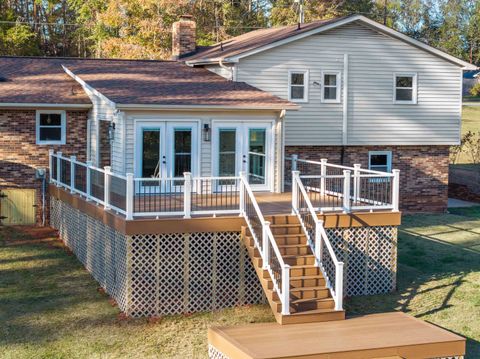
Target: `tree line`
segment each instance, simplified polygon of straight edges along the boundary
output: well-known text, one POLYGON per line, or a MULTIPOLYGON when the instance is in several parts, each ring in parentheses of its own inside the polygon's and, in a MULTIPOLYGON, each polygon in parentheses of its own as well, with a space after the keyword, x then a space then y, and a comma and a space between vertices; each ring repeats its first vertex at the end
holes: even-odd
POLYGON ((198 45, 209 45, 258 28, 298 23, 300 6, 302 2, 305 22, 355 14, 361 14, 456 56, 476 64, 480 64, 480 0, 180 0, 0 0, 0 55, 24 55, 161 59, 170 58, 171 26, 182 14, 192 14, 197 24, 198 45))

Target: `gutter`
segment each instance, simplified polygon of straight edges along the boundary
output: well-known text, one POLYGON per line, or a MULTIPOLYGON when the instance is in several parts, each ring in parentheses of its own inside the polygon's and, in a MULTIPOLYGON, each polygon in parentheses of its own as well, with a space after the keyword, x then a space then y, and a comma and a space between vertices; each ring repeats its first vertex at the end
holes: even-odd
POLYGON ((32 109, 39 108, 47 108, 62 109, 66 108, 79 109, 89 109, 93 107, 92 103, 88 104, 71 104, 65 103, 67 104, 55 103, 0 103, 0 108, 34 108, 32 109))
POLYGON ((125 104, 117 103, 116 108, 120 110, 173 110, 177 111, 182 110, 186 111, 207 110, 217 111, 232 110, 245 110, 249 111, 268 110, 299 110, 301 106, 293 105, 278 105, 264 106, 252 105, 246 106, 224 105, 170 105, 148 104, 125 104))

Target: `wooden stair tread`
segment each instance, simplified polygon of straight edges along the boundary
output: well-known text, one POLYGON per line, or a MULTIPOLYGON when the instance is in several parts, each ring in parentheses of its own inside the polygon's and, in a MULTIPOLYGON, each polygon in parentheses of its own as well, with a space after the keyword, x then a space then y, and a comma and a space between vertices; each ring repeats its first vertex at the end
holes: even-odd
POLYGON ((300 227, 302 226, 298 223, 299 224, 285 223, 283 224, 271 224, 270 227, 279 228, 293 228, 300 227))
POLYGON ((327 290, 329 289, 325 286, 304 286, 306 287, 290 288, 290 292, 308 291, 313 290, 327 290))
POLYGON ((309 245, 305 243, 301 243, 303 244, 284 244, 286 245, 282 244, 277 244, 278 248, 289 248, 302 247, 306 247, 309 245))
POLYGON ((343 310, 339 311, 340 310, 330 309, 314 309, 310 310, 292 313, 288 316, 305 316, 317 314, 332 313, 340 312, 344 312, 343 310))
MULTIPOLYGON (((329 302, 333 301, 333 298, 332 297, 329 297, 325 298, 311 298, 303 299, 305 298, 299 299, 290 299, 290 305, 294 304, 298 304, 314 302, 329 302)), ((276 303, 281 303, 280 300, 274 299, 273 301, 276 303)))

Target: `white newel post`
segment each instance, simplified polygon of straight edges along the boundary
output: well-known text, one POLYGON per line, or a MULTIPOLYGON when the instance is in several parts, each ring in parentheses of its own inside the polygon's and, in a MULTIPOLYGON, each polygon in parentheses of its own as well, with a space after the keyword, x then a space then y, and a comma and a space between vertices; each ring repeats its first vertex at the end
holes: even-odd
POLYGON ((56 177, 57 182, 57 186, 60 186, 61 182, 60 183, 61 177, 61 162, 62 152, 57 152, 57 159, 56 163, 57 169, 56 177))
POLYGON ((322 197, 325 195, 326 180, 327 168, 327 162, 328 160, 323 158, 322 160, 321 158, 321 174, 320 189, 320 193, 322 197))
POLYGON ((106 210, 110 209, 110 188, 111 182, 110 184, 111 172, 111 167, 109 166, 105 166, 104 169, 104 209, 106 210))
POLYGON ((54 166, 53 159, 54 151, 53 149, 49 149, 49 182, 52 183, 53 181, 52 175, 53 173, 53 164, 54 166))
POLYGON ((91 166, 93 165, 92 161, 87 161, 86 164, 86 193, 87 197, 86 200, 89 201, 90 201, 91 197, 91 166))
POLYGON ((298 155, 294 154, 291 156, 292 160, 292 165, 291 170, 293 171, 297 171, 298 169, 298 155))
POLYGON ((281 291, 282 299, 282 315, 288 315, 290 314, 289 305, 290 299, 289 295, 290 285, 290 266, 285 264, 282 268, 282 287, 281 291))
POLYGON ((240 192, 239 197, 239 202, 240 216, 244 216, 245 214, 245 185, 244 181, 246 181, 246 174, 244 171, 240 171, 239 174, 240 179, 239 188, 240 192))
POLYGON ((335 310, 342 310, 343 308, 343 279, 344 263, 342 262, 338 262, 336 266, 335 290, 335 294, 336 298, 335 303, 335 310))
POLYGON ((72 193, 72 195, 75 191, 75 168, 76 156, 70 156, 70 167, 71 165, 70 172, 70 193, 72 193))
POLYGON ((321 228, 323 225, 323 221, 317 219, 315 222, 315 255, 316 265, 319 266, 321 265, 322 261, 323 248, 323 244, 321 234, 321 228))
POLYGON ((360 192, 360 172, 361 164, 355 164, 353 165, 354 169, 353 183, 354 187, 353 196, 353 200, 354 202, 358 200, 360 192))
POLYGON ((350 194, 351 171, 349 170, 344 170, 344 180, 343 199, 343 203, 344 211, 348 213, 351 209, 350 194))
POLYGON ((400 170, 396 169, 392 170, 393 176, 392 197, 393 212, 394 211, 399 211, 399 200, 400 174, 400 170))
POLYGON ((127 173, 126 176, 126 220, 133 220, 134 188, 134 175, 131 173, 127 173))
POLYGON ((265 270, 268 268, 270 261, 270 255, 269 244, 268 231, 270 226, 270 222, 269 221, 265 221, 262 227, 262 246, 263 256, 262 265, 262 269, 265 270))
POLYGON ((299 175, 300 171, 292 171, 292 214, 296 214, 298 211, 298 189, 299 175))
POLYGON ((191 218, 191 202, 192 182, 192 174, 189 172, 184 172, 184 218, 191 218))

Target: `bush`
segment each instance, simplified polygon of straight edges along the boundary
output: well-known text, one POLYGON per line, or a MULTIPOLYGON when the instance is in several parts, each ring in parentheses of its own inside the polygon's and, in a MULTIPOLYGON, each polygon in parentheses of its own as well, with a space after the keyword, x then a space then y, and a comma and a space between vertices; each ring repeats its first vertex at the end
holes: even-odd
POLYGON ((471 95, 475 97, 480 97, 480 82, 477 82, 470 90, 471 95))

